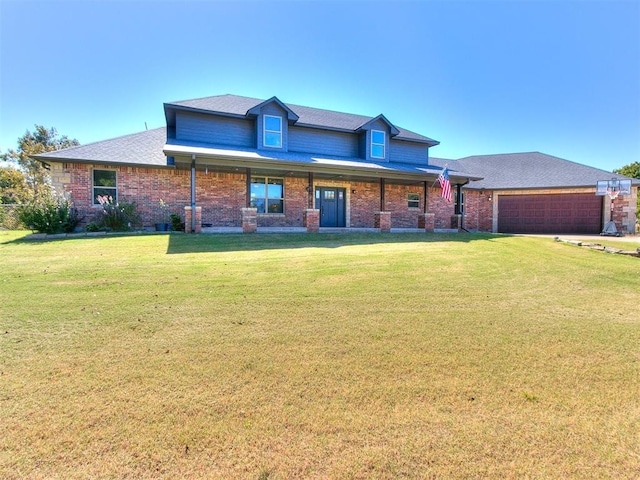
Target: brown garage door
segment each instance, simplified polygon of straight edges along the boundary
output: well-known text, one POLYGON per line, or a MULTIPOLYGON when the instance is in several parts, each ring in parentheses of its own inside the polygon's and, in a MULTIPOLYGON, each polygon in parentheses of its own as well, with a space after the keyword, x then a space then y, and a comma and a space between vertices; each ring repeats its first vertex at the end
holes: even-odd
POLYGON ((602 228, 602 197, 591 194, 550 194, 548 195, 500 195, 498 201, 498 231, 504 233, 600 233, 602 228))

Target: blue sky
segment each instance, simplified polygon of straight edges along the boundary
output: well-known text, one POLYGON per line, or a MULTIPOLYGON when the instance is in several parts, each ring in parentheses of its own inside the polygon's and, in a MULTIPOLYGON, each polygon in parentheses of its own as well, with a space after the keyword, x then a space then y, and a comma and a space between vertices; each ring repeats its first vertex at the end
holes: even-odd
POLYGON ((610 171, 640 159, 640 2, 635 0, 481 1, 242 1, 62 1, 0 0, 0 151, 15 148, 18 137, 36 124, 52 127, 84 144, 144 130, 164 125, 163 103, 228 93, 267 99, 275 95, 284 102, 373 116, 383 113, 392 123, 441 141, 430 155, 449 159, 481 154, 539 151, 610 171))

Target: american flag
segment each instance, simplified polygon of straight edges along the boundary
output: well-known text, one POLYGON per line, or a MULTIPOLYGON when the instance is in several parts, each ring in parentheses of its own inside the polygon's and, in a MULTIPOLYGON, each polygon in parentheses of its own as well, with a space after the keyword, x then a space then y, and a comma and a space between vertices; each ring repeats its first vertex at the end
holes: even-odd
POLYGON ((446 199, 449 203, 452 202, 452 194, 451 185, 447 170, 445 167, 438 177, 438 181, 441 187, 441 197, 446 199))

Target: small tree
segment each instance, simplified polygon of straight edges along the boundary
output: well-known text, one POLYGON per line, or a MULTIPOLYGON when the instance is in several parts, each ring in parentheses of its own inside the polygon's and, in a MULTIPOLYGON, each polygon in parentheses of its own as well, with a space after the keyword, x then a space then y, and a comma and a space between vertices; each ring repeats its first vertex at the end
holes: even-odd
POLYGON ((25 176, 23 172, 14 168, 8 167, 10 168, 0 168, 0 204, 17 204, 25 202, 29 197, 29 192, 25 176))
POLYGON ((31 133, 28 129, 25 134, 18 139, 18 146, 17 150, 9 149, 7 153, 0 155, 3 160, 16 163, 24 173, 29 190, 31 190, 32 196, 37 196, 44 188, 50 184, 50 179, 48 171, 42 163, 31 158, 31 156, 79 145, 78 139, 70 139, 66 136, 60 136, 54 126, 48 129, 40 125, 35 125, 35 131, 31 133))
POLYGON ((614 170, 614 174, 615 173, 621 174, 633 178, 640 179, 640 162, 637 161, 630 164, 614 170))
MULTIPOLYGON (((624 166, 618 169, 615 169, 614 172, 632 178, 640 179, 640 162, 637 161, 630 164, 624 166)), ((640 217, 640 194, 637 199, 636 217, 640 217)))

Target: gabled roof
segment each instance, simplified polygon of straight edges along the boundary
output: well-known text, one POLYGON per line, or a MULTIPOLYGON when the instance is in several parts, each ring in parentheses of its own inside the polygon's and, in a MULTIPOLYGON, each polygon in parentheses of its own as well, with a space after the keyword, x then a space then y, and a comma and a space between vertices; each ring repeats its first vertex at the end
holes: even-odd
MULTIPOLYGON (((483 178, 482 180, 469 183, 468 188, 493 190, 508 189, 524 189, 582 187, 595 187, 597 180, 608 180, 612 178, 624 179, 628 177, 538 152, 469 156, 456 160, 450 160, 430 158, 430 164, 442 167, 446 165, 453 171, 462 170, 483 178)), ((636 180, 632 184, 639 185, 640 181, 636 180)))
MULTIPOLYGON (((164 103, 168 126, 174 126, 175 122, 172 117, 176 114, 171 110, 188 110, 230 116, 245 117, 250 110, 264 103, 264 100, 227 94, 197 99, 164 103)), ((301 126, 341 131, 354 132, 367 123, 374 118, 365 116, 290 104, 282 104, 298 116, 297 126, 301 126)), ((439 142, 430 138, 393 125, 385 118, 388 123, 397 129, 397 134, 393 139, 419 142, 432 146, 439 144, 439 142)))
POLYGON ((167 159, 163 153, 163 148, 166 142, 166 127, 159 128, 111 139, 32 156, 35 159, 46 162, 52 160, 60 162, 68 161, 73 162, 111 164, 124 164, 134 166, 167 166, 167 159))
MULTIPOLYGON (((173 164, 169 165, 166 156, 197 154, 201 160, 211 159, 221 166, 226 160, 231 165, 240 165, 248 162, 254 164, 280 168, 289 170, 298 168, 338 173, 359 174, 365 176, 387 176, 391 178, 412 178, 420 181, 426 176, 436 176, 439 170, 428 165, 419 165, 388 162, 366 162, 359 158, 338 157, 305 153, 277 152, 262 152, 257 150, 167 139, 166 127, 147 131, 33 156, 36 159, 45 162, 72 162, 105 165, 121 165, 159 168, 160 167, 175 168, 173 164)), ((459 171, 460 176, 466 177, 473 176, 459 171)))
POLYGON ((356 130, 356 132, 363 130, 370 130, 375 122, 380 121, 387 124, 390 130, 390 136, 397 136, 400 132, 397 127, 396 127, 382 114, 379 115, 369 120, 363 124, 359 126, 356 130))
POLYGON ((295 122, 299 119, 298 115, 276 97, 275 96, 253 107, 247 111, 246 116, 256 116, 260 114, 260 110, 265 106, 274 103, 284 110, 287 114, 287 118, 289 122, 295 122))

